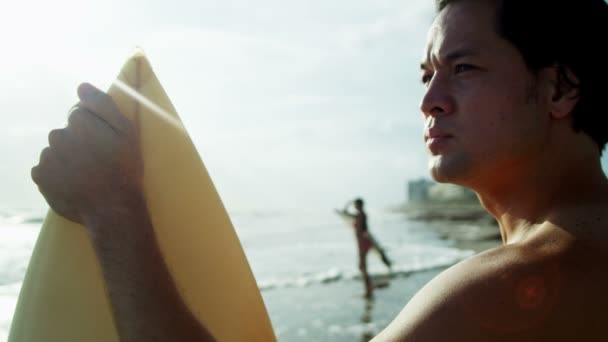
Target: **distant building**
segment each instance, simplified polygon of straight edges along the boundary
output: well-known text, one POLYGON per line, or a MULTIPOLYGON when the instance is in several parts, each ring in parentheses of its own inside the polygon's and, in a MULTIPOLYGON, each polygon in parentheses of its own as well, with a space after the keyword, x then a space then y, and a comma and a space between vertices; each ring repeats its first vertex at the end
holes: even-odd
POLYGON ((438 183, 425 179, 421 179, 408 182, 408 202, 434 202, 438 203, 453 202, 463 202, 461 203, 477 202, 477 196, 473 191, 467 188, 451 184, 446 184, 438 183))
POLYGON ((427 202, 429 199, 429 189, 437 183, 424 179, 417 180, 408 182, 408 201, 413 202, 427 202))

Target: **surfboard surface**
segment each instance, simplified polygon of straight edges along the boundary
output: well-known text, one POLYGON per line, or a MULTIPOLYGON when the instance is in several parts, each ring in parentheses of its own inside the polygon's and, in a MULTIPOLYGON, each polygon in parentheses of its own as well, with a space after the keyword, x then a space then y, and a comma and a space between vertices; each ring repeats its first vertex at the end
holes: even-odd
MULTIPOLYGON (((132 120, 139 129, 144 163, 144 190, 156 236, 167 265, 184 300, 195 315, 210 331, 218 341, 272 341, 276 340, 260 293, 240 243, 225 209, 208 173, 180 119, 143 53, 137 53, 128 60, 108 93, 121 111, 132 120)), ((10 331, 8 342, 74 342, 78 341, 99 342, 119 342, 98 262, 84 228, 56 214, 51 210, 45 219, 27 270, 10 331)))

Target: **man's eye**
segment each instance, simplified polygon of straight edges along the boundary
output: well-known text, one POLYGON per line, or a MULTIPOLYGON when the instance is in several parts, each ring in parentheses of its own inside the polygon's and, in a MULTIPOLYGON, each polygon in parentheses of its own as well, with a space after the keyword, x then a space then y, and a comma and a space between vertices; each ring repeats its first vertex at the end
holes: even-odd
POLYGON ((433 75, 431 74, 424 74, 421 79, 422 83, 426 85, 427 84, 432 80, 433 75))
POLYGON ((467 64, 457 64, 454 69, 454 73, 457 74, 468 71, 473 70, 477 69, 476 68, 475 66, 467 64))

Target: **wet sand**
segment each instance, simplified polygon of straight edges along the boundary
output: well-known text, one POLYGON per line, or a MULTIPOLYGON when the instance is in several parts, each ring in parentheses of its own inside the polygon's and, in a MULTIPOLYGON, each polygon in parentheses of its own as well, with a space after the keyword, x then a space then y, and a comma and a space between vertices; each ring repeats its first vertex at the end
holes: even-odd
MULTIPOLYGON (((363 341, 367 341, 377 334, 391 322, 417 291, 446 267, 442 267, 398 276, 391 279, 386 287, 375 290, 373 301, 363 298, 364 289, 362 281, 355 279, 325 284, 318 284, 301 288, 296 287, 270 290, 262 292, 265 301, 279 341, 363 341)), ((499 246, 501 242, 497 226, 445 221, 435 222, 429 226, 451 245, 460 249, 474 250, 476 253, 499 246)))

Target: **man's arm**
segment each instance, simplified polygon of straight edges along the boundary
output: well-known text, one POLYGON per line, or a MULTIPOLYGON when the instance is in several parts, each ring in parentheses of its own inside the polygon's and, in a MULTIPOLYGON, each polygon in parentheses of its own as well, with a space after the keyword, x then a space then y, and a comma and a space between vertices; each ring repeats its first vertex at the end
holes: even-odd
POLYGON ((541 341, 545 330, 545 323, 553 310, 559 298, 559 279, 555 276, 554 267, 550 263, 531 260, 527 264, 521 261, 529 258, 514 248, 502 247, 465 260, 441 273, 419 291, 410 301, 394 321, 373 340, 376 341, 422 341, 427 342, 452 341, 456 342, 517 341, 541 341))
POLYGON ((446 281, 445 274, 441 274, 431 281, 414 296, 400 313, 373 341, 377 342, 392 341, 416 342, 420 341, 429 342, 439 342, 448 341, 461 342, 492 341, 480 328, 471 322, 466 312, 457 300, 459 295, 446 281))
POLYGON ((214 341, 213 337, 196 319, 182 300, 164 261, 157 243, 144 198, 140 193, 133 193, 133 197, 87 218, 85 223, 90 231, 95 232, 91 237, 94 248, 100 262, 112 308, 114 318, 121 341, 214 341))
POLYGON ((80 103, 72 110, 67 128, 52 131, 49 135, 49 147, 42 152, 39 165, 32 169, 32 177, 49 204, 56 212, 71 220, 84 224, 100 263, 109 297, 115 322, 121 341, 213 341, 213 337, 198 321, 183 302, 166 266, 157 243, 142 190, 143 166, 136 128, 116 108, 109 96, 87 84, 79 86, 80 103))

